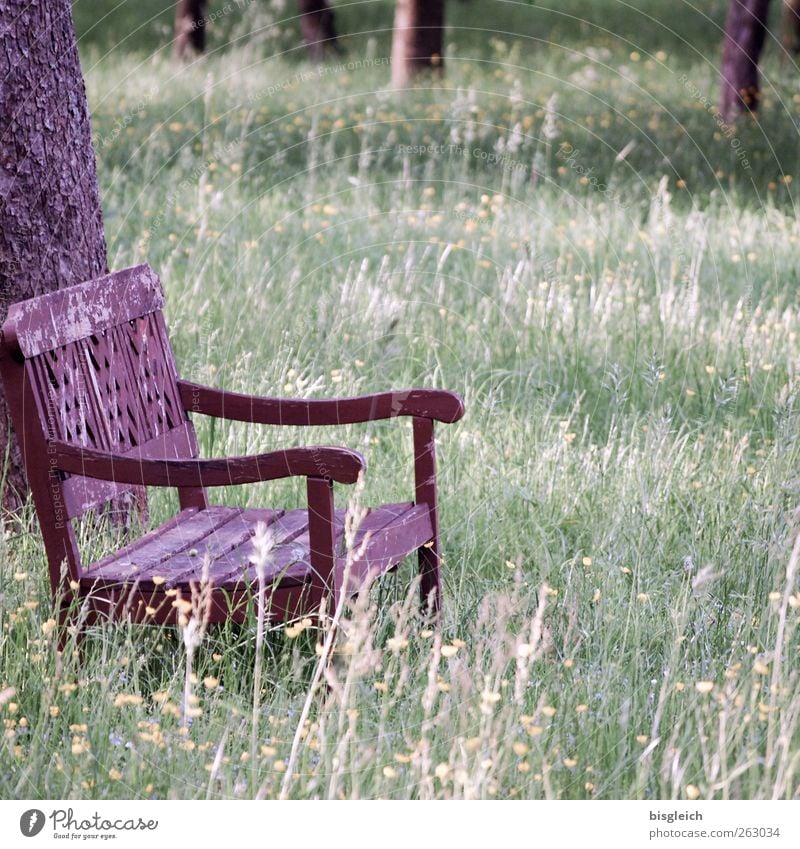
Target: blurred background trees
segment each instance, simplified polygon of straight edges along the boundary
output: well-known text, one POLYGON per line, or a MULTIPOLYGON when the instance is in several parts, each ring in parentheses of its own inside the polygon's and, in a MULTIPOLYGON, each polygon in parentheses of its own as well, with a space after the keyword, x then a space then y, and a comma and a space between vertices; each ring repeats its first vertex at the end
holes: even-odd
POLYGON ((394 22, 392 48, 392 84, 398 88, 405 86, 416 76, 422 72, 433 71, 439 73, 443 72, 444 52, 443 40, 444 34, 444 0, 397 0, 394 22))
POLYGON ((770 5, 769 0, 730 0, 725 28, 721 66, 720 112, 725 121, 732 121, 744 113, 754 113, 758 110, 760 97, 759 63, 767 32, 767 17, 770 5))
POLYGON ((782 5, 782 38, 783 46, 788 55, 795 58, 800 52, 800 0, 783 0, 782 5))
POLYGON ((326 0, 298 0, 298 8, 300 16, 300 28, 311 60, 318 62, 322 60, 326 54, 339 51, 333 11, 326 0))
POLYGON ((176 56, 183 59, 204 52, 206 47, 207 0, 177 0, 176 11, 174 49, 176 56))

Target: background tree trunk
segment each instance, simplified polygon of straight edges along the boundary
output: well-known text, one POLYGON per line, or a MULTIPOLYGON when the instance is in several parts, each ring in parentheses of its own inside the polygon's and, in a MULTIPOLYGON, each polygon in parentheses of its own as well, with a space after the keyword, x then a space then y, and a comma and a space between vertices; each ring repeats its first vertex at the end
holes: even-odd
MULTIPOLYGON (((4 320, 11 303, 99 276, 107 271, 106 248, 87 101, 79 61, 70 0, 4 0, 4 25, 0 26, 0 251, 0 321, 4 320)), ((9 424, 5 397, 0 385, 0 462, 9 454, 5 503, 13 509, 28 492, 18 448, 9 424)))
POLYGON ((800 52, 800 0, 783 0, 782 11, 782 37, 783 45, 787 53, 791 56, 797 56, 800 52))
POLYGON ((176 4, 176 16, 174 50, 176 57, 183 59, 187 59, 204 52, 206 47, 206 36, 207 0, 179 0, 176 4))
POLYGON ((441 73, 444 60, 443 40, 444 26, 444 0, 397 0, 393 32, 392 55, 392 84, 396 87, 403 87, 421 72, 432 70, 441 73))
POLYGON ((322 61, 326 52, 339 52, 334 15, 326 0, 298 0, 298 6, 300 17, 301 31, 311 59, 317 62, 322 61))
POLYGON ((758 109, 760 96, 758 64, 765 39, 769 0, 730 0, 726 22, 722 61, 720 111, 726 121, 734 120, 743 113, 755 113, 758 109))

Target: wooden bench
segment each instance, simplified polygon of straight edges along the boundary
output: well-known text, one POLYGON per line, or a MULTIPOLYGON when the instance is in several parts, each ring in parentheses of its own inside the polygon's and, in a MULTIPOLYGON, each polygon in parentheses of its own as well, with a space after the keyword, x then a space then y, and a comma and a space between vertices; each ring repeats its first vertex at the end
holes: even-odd
POLYGON ((163 623, 177 621, 181 603, 200 580, 211 585, 208 620, 243 619, 254 594, 253 536, 258 523, 266 523, 274 545, 263 579, 269 584, 269 616, 282 619, 319 611, 324 598, 337 603, 342 593, 353 593, 416 551, 419 555, 423 606, 434 614, 441 604, 434 434, 434 421, 455 422, 464 414, 461 398, 447 391, 411 390, 332 400, 278 399, 225 392, 179 379, 162 312, 163 294, 157 275, 145 264, 11 306, 1 334, 0 369, 44 540, 54 598, 63 599, 61 615, 77 594, 83 619, 88 625, 104 617, 163 623), (414 501, 373 507, 359 525, 349 568, 343 542, 344 512, 334 508, 333 483, 354 484, 366 466, 357 452, 330 446, 300 447, 253 456, 201 460, 190 413, 270 425, 338 425, 404 416, 412 416, 415 463, 414 501), (142 502, 147 487, 176 487, 180 509, 173 518, 105 559, 88 565, 82 564, 73 520, 129 493, 142 502), (307 479, 308 510, 248 509, 209 505, 207 488, 272 480, 301 475, 307 479))

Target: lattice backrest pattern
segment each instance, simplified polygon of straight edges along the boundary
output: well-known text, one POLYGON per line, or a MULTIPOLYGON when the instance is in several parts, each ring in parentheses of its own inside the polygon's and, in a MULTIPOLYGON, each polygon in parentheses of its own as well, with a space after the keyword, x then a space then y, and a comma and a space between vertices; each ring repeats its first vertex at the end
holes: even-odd
MULTIPOLYGON (((16 335, 18 348, 25 358, 26 375, 35 399, 45 439, 58 439, 85 447, 132 455, 186 457, 196 456, 194 433, 180 402, 175 365, 161 309, 163 298, 157 276, 146 266, 135 267, 13 307, 3 331, 6 338, 16 335)), ((63 498, 70 518, 132 488, 72 476, 63 481, 63 498)))
POLYGON ((170 350, 165 350, 166 339, 163 317, 159 311, 104 330, 98 330, 90 336, 39 354, 29 360, 38 397, 42 399, 47 413, 48 436, 84 446, 125 453, 184 423, 185 417, 180 402, 170 350))

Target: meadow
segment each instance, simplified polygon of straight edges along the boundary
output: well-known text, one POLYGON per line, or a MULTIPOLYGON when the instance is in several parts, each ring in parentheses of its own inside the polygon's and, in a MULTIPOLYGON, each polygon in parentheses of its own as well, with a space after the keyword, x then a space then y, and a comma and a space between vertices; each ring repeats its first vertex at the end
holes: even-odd
MULTIPOLYGON (((414 386, 448 387, 465 397, 466 418, 438 431, 446 603, 438 630, 418 624, 412 562, 348 609, 334 660, 319 682, 317 646, 326 639, 310 621, 271 627, 257 648, 256 624, 209 629, 189 653, 182 630, 103 626, 92 629, 82 666, 72 644, 58 656, 43 549, 31 510, 8 526, 0 548, 0 798, 522 798, 797 799, 800 795, 800 459, 798 143, 799 69, 769 42, 761 118, 729 128, 715 116, 722 1, 700 10, 662 0, 564 0, 542 4, 450 2, 445 76, 403 93, 389 89, 392 3, 337 3, 344 53, 318 69, 305 61, 291 4, 234 4, 212 24, 209 55, 186 67, 170 57, 171 13, 159 0, 122 4, 81 0, 75 14, 93 123, 111 268, 148 261, 163 278, 173 344, 183 376, 231 390, 319 398, 414 386)), ((338 503, 408 499, 412 481, 410 431, 402 421, 300 432, 197 421, 204 457, 324 441, 361 450, 370 462, 364 490, 337 488, 338 503)), ((250 505, 301 505, 302 487, 283 482, 219 494, 250 505)), ((85 551, 101 554, 117 543, 95 525, 82 528, 85 551)), ((169 494, 152 493, 152 521, 163 520, 175 506, 169 494)))

